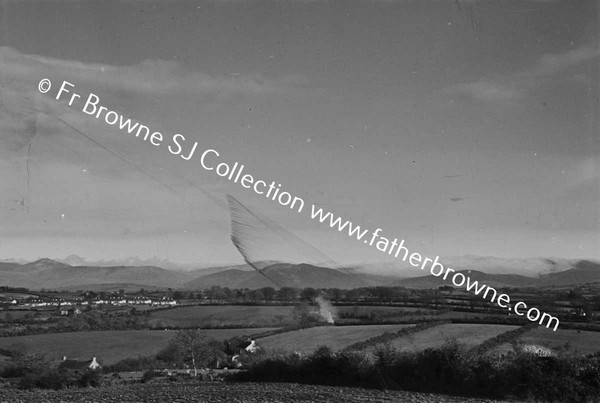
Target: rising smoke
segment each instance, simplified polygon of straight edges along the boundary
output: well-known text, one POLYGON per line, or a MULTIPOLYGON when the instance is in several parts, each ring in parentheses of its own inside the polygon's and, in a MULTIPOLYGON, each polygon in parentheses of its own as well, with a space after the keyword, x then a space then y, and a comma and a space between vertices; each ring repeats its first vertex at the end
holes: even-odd
POLYGON ((335 324, 336 315, 336 311, 329 301, 328 301, 321 296, 319 296, 314 300, 319 306, 319 314, 323 320, 330 324, 335 324))

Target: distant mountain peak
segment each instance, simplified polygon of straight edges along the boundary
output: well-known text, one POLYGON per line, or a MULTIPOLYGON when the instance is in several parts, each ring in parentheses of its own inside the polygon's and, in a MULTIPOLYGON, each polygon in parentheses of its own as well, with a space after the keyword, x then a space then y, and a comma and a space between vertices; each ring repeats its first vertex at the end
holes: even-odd
POLYGON ((51 269, 63 267, 68 267, 69 265, 62 263, 56 261, 48 258, 43 258, 36 261, 27 264, 24 266, 34 267, 41 270, 46 269, 51 269))

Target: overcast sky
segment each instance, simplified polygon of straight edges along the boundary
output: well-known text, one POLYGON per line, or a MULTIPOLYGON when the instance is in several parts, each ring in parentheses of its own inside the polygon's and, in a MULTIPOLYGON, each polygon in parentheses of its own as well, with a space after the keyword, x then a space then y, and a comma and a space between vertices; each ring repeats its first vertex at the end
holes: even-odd
POLYGON ((186 161, 83 113, 79 104, 53 99, 62 80, 70 81, 82 97, 97 93, 101 104, 167 135, 185 134, 188 146, 197 140, 198 150, 217 149, 226 163, 240 162, 257 178, 278 182, 289 192, 369 229, 381 227, 383 236, 404 238, 412 250, 431 255, 461 256, 600 258, 600 182, 598 2, 594 1, 395 1, 171 1, 73 2, 1 1, 0 11, 0 259, 66 256, 75 253, 88 259, 109 259, 130 256, 166 258, 175 262, 230 263, 242 261, 230 240, 229 212, 206 195, 211 194, 224 202, 227 193, 303 238, 340 263, 383 261, 387 256, 360 243, 203 169, 198 158, 186 161), (52 91, 41 95, 37 86, 42 77, 52 80, 52 91))

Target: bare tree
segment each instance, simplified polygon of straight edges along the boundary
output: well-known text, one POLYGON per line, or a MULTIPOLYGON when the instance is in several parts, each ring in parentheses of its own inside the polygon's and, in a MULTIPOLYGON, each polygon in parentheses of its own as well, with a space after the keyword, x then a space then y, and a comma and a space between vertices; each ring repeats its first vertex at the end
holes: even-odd
POLYGON ((211 359, 211 347, 206 333, 199 330, 189 329, 178 330, 172 342, 174 347, 180 357, 185 361, 191 362, 194 369, 194 376, 197 376, 197 367, 206 365, 206 363, 211 359))

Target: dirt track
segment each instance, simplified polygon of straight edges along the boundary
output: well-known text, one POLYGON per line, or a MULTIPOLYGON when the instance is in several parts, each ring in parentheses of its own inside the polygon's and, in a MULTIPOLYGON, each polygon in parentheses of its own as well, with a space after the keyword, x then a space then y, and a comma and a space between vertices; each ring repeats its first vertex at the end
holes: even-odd
POLYGON ((230 402, 239 403, 312 402, 335 403, 397 402, 424 403, 494 402, 490 400, 486 400, 398 391, 383 391, 344 387, 333 387, 309 385, 264 383, 220 383, 187 384, 170 383, 156 384, 136 384, 119 387, 54 391, 37 390, 33 392, 13 390, 0 390, 0 402, 14 403, 21 402, 76 402, 80 403, 89 402, 154 402, 158 403, 173 402, 204 402, 213 403, 230 402))

